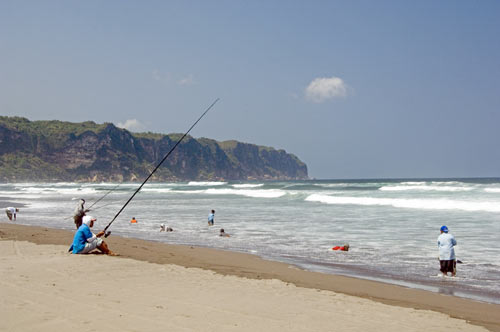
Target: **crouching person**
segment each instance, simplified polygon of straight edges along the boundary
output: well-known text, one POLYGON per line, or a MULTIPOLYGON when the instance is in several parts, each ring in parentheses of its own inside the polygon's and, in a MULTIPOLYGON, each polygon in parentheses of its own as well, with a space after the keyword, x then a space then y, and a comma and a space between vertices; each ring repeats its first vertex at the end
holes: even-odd
POLYGON ((110 250, 105 242, 101 238, 106 232, 102 231, 97 234, 93 234, 90 229, 94 224, 96 218, 87 215, 82 217, 82 224, 75 233, 73 243, 69 250, 74 254, 86 254, 97 248, 99 250, 103 253, 109 255, 117 255, 110 250))

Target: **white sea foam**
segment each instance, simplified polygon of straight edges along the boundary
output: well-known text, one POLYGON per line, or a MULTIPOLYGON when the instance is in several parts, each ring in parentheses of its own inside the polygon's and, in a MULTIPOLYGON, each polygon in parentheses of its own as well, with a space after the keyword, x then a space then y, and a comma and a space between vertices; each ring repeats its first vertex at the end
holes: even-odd
POLYGON ((306 201, 319 202, 327 204, 344 205, 382 206, 391 206, 401 208, 423 209, 438 210, 454 210, 473 211, 496 212, 500 212, 500 202, 476 202, 442 199, 403 199, 385 198, 363 197, 332 196, 317 194, 312 194, 305 199, 306 201))
POLYGON ((89 195, 96 194, 97 190, 93 188, 61 188, 39 187, 25 187, 20 189, 21 193, 33 194, 50 195, 60 194, 65 195, 89 195))
POLYGON ((440 191, 451 192, 466 191, 470 191, 474 189, 470 187, 457 187, 449 186, 427 185, 397 185, 395 186, 384 186, 378 189, 381 191, 440 191))
POLYGON ((320 187, 332 188, 339 187, 344 187, 350 185, 346 183, 321 183, 319 184, 313 184, 320 187))
POLYGON ((261 187, 264 185, 262 184, 236 184, 232 185, 232 187, 237 188, 252 188, 261 187))
POLYGON ((190 186, 218 186, 227 184, 227 182, 203 182, 191 181, 187 184, 190 186))
POLYGON ((500 188, 485 188, 484 190, 485 192, 496 193, 500 193, 500 188))
POLYGON ((257 198, 277 198, 286 195, 286 191, 274 189, 262 190, 248 190, 226 189, 208 189, 204 191, 206 194, 223 195, 238 195, 257 198))
POLYGON ((173 190, 170 188, 142 188, 141 191, 145 192, 160 193, 165 193, 170 192, 173 190))

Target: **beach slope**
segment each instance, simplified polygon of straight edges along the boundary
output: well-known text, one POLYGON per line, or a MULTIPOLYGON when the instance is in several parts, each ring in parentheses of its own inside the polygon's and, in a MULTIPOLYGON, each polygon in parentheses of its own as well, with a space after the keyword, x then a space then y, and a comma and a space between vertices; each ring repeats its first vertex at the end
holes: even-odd
POLYGON ((440 330, 471 331, 498 331, 498 306, 390 285, 303 271, 285 264, 265 261, 255 256, 186 246, 174 246, 132 239, 109 238, 110 247, 121 253, 122 257, 111 257, 100 255, 73 255, 66 253, 72 232, 1 223, 0 228, 0 258, 2 266, 0 278, 2 293, 0 301, 0 331, 47 331, 76 329, 82 331, 163 331, 167 329, 175 331, 282 331, 328 331, 342 329, 357 331, 383 329, 387 331, 436 331, 440 330), (463 314, 457 307, 452 314, 435 307, 443 304, 439 298, 470 307, 463 314), (406 301, 394 299, 394 296, 407 297, 406 301), (377 295, 381 290, 387 296, 377 295))

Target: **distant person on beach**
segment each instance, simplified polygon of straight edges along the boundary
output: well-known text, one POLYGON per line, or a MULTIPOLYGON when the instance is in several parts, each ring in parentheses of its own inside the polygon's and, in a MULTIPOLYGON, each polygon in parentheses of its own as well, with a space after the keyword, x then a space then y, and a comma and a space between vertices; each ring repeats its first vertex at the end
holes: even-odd
POLYGON ((14 218, 14 221, 16 221, 17 213, 20 210, 17 208, 11 207, 7 207, 5 210, 6 213, 8 218, 12 221, 14 218))
POLYGON ((167 226, 163 223, 160 226, 160 232, 171 232, 174 230, 171 227, 167 226))
POLYGON ((219 236, 224 237, 230 237, 230 235, 224 231, 225 230, 221 228, 220 231, 220 232, 219 236))
POLYGON ((457 242, 452 234, 449 233, 447 226, 442 226, 440 229, 440 234, 437 240, 439 252, 440 270, 444 276, 446 276, 449 271, 453 277, 456 275, 456 259, 455 255, 454 248, 457 244, 457 242))
POLYGON ((136 221, 135 217, 133 217, 130 222, 131 223, 137 223, 137 219, 136 221))
POLYGON ((349 250, 349 244, 345 244, 344 246, 335 246, 330 249, 332 250, 347 251, 349 250))
POLYGON ((113 255, 117 255, 111 251, 101 237, 106 234, 103 230, 97 234, 93 234, 90 229, 93 227, 96 218, 87 215, 82 218, 82 225, 79 227, 74 236, 73 243, 69 250, 74 254, 86 254, 97 248, 100 251, 105 254, 115 256, 113 255))
POLYGON ((85 209, 84 207, 85 201, 84 199, 80 199, 76 208, 75 209, 73 218, 77 230, 82 224, 82 219, 89 210, 85 209))
POLYGON ((214 224, 214 218, 215 210, 211 210, 211 212, 208 217, 208 224, 209 226, 213 226, 214 224))

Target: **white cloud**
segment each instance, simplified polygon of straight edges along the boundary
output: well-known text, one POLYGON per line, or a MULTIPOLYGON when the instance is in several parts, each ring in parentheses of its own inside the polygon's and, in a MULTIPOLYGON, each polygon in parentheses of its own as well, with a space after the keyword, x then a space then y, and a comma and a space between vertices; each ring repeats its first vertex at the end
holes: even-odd
POLYGON ((152 75, 152 79, 159 82, 169 82, 171 78, 169 73, 163 73, 159 70, 158 69, 154 69, 151 74, 152 75))
POLYGON ((153 70, 152 75, 153 79, 159 81, 163 80, 162 79, 160 74, 158 70, 154 69, 156 70, 153 70))
POLYGON ((145 129, 145 127, 141 122, 136 119, 128 119, 123 123, 119 122, 116 126, 120 128, 126 129, 130 131, 141 131, 145 129))
POLYGON ((190 74, 190 75, 186 77, 179 80, 178 83, 179 85, 184 86, 191 85, 195 84, 194 78, 192 74, 190 74))
POLYGON ((335 77, 329 78, 317 78, 312 81, 305 90, 306 99, 316 103, 321 103, 327 100, 335 98, 343 97, 347 97, 347 86, 341 78, 335 77))

